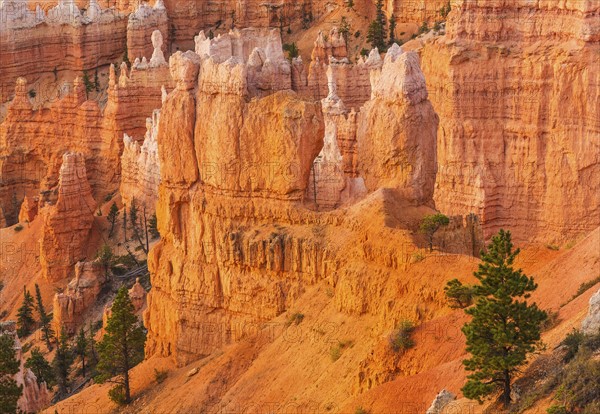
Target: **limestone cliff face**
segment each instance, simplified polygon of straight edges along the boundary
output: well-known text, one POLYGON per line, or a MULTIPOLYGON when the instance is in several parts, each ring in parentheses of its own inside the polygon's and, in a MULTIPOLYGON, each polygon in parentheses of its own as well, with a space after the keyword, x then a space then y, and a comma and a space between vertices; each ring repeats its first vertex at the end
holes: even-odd
POLYGON ((594 2, 566 2, 560 6, 555 2, 517 2, 497 1, 454 1, 445 36, 425 45, 421 51, 422 65, 433 106, 440 117, 440 132, 438 136, 438 162, 435 197, 437 207, 447 214, 463 214, 469 211, 481 215, 486 237, 503 227, 511 229, 517 240, 560 243, 586 233, 600 224, 600 160, 599 155, 600 71, 597 64, 600 34, 600 5, 594 2))
POLYGON ((63 156, 63 161, 60 171, 56 205, 46 207, 44 214, 44 228, 43 235, 40 245, 40 261, 44 277, 51 282, 62 280, 70 276, 76 263, 86 258, 87 242, 94 219, 96 204, 91 194, 91 189, 87 179, 84 155, 79 153, 68 153, 63 156))

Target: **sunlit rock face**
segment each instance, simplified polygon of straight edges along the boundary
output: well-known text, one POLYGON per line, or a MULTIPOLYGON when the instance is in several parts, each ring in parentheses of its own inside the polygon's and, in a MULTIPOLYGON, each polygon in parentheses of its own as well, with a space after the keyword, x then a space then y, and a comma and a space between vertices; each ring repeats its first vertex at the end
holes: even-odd
POLYGON ((501 228, 511 229, 516 240, 525 242, 562 243, 589 232, 600 224, 600 174, 599 151, 600 71, 595 63, 598 55, 600 34, 600 5, 595 2, 574 2, 466 1, 453 2, 446 34, 425 45, 419 52, 431 101, 440 118, 435 199, 437 208, 448 214, 470 211, 481 216, 486 238, 501 228))
POLYGON ((96 205, 91 193, 91 188, 88 182, 83 153, 66 153, 63 157, 63 162, 59 174, 58 195, 56 204, 48 206, 44 209, 44 229, 40 253, 40 261, 45 279, 51 282, 58 281, 70 277, 77 262, 86 258, 87 254, 87 243, 93 222, 96 205))

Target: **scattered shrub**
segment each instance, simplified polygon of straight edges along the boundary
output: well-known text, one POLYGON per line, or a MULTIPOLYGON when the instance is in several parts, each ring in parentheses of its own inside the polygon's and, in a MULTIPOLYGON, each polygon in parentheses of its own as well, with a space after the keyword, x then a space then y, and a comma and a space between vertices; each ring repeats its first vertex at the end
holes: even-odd
POLYGON ((542 323, 542 330, 545 331, 549 330, 557 326, 560 321, 559 315, 559 311, 547 311, 548 318, 542 323))
POLYGON ((117 385, 110 389, 108 393, 110 400, 121 406, 126 404, 125 391, 125 389, 123 385, 117 385))
POLYGON ((574 329, 571 333, 569 333, 561 343, 561 345, 564 345, 567 349, 564 359, 565 362, 568 362, 574 358, 583 342, 584 336, 582 332, 578 330, 574 329))
POLYGON ((293 43, 287 43, 283 45, 283 49, 288 55, 288 60, 292 60, 293 58, 297 58, 299 55, 299 50, 295 42, 291 42, 293 43))
POLYGON ((597 277, 587 282, 582 283, 578 289, 578 290, 573 298, 573 299, 579 296, 584 293, 589 289, 596 285, 596 284, 600 282, 600 276, 597 277))
POLYGON ((365 409, 361 407, 357 407, 356 411, 355 409, 355 414, 370 414, 365 409))
POLYGON ((422 261, 425 259, 425 255, 423 253, 419 252, 416 252, 412 254, 412 261, 413 263, 417 263, 422 261))
POLYGON ((163 382, 167 378, 168 374, 169 373, 165 370, 157 370, 156 367, 154 370, 154 374, 156 382, 159 384, 163 382))
POLYGON ((19 232, 23 230, 24 227, 23 226, 19 224, 20 225, 17 225, 14 229, 15 232, 19 232))
POLYGON ((367 48, 362 48, 360 52, 361 57, 362 56, 366 56, 365 57, 369 55, 369 50, 365 49, 367 48))
POLYGON ((448 282, 444 288, 445 293, 451 308, 458 308, 463 309, 469 306, 473 303, 473 299, 474 295, 473 287, 468 285, 464 285, 457 279, 453 279, 448 282))
POLYGON ((546 247, 550 250, 557 251, 561 248, 557 245, 553 244, 547 244, 546 247))
POLYGON ((34 89, 30 89, 32 90, 29 90, 28 94, 30 98, 34 99, 37 95, 36 91, 34 89))
POLYGON ((565 407, 564 406, 554 405, 547 409, 547 414, 569 414, 565 407))
POLYGON ((298 325, 303 321, 305 315, 301 313, 297 312, 290 316, 287 322, 286 326, 289 326, 293 324, 298 325))
POLYGON ((555 398, 559 401, 563 402, 568 411, 582 413, 583 409, 587 409, 595 403, 598 403, 597 396, 600 395, 600 383, 597 378, 600 378, 600 361, 592 358, 592 353, 587 350, 580 350, 577 355, 567 366, 564 371, 564 376, 555 398))
POLYGON ((394 332, 393 332, 390 338, 390 344, 394 352, 404 351, 413 347, 414 347, 415 343, 412 338, 412 334, 415 328, 414 323, 408 320, 402 320, 394 332))
POLYGON ((337 361, 341 356, 343 350, 353 345, 353 341, 338 341, 338 342, 335 346, 330 349, 330 356, 333 362, 337 361))

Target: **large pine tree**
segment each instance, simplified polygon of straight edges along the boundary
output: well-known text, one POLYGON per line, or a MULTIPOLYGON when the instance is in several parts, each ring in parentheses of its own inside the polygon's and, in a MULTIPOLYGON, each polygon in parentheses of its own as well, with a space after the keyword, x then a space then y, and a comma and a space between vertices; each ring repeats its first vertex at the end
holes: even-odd
POLYGON ((18 401, 22 394, 22 386, 17 384, 13 377, 19 370, 20 364, 16 357, 16 352, 14 346, 14 338, 10 335, 0 334, 0 414, 16 413, 18 401))
POLYGON ((134 307, 129 297, 127 289, 124 285, 118 292, 111 309, 111 315, 108 320, 105 328, 106 332, 102 340, 98 345, 99 361, 96 368, 99 374, 95 378, 98 383, 111 382, 117 385, 110 391, 109 395, 115 402, 128 404, 131 400, 129 370, 143 360, 144 354, 145 333, 143 327, 134 312, 134 307))
POLYGON ((383 10, 383 0, 377 0, 376 7, 376 15, 375 20, 372 21, 369 26, 367 35, 367 39, 371 44, 373 48, 378 48, 379 52, 384 52, 387 50, 386 43, 386 24, 387 20, 385 14, 383 10))
POLYGON ((76 354, 80 359, 82 363, 82 375, 85 379, 86 371, 86 359, 88 351, 89 342, 84 330, 83 327, 81 327, 78 335, 76 341, 74 349, 76 354))
POLYGON ((34 304, 34 300, 32 296, 28 290, 27 290, 24 285, 23 290, 24 294, 24 298, 21 306, 18 310, 17 317, 17 332, 18 336, 22 338, 27 336, 31 333, 33 328, 35 324, 35 320, 33 317, 34 304))
POLYGON ((41 351, 37 346, 31 350, 30 356, 25 363, 25 367, 30 369, 35 374, 38 384, 45 382, 49 390, 55 385, 55 377, 53 369, 49 362, 45 359, 41 351))
POLYGON ((41 328, 43 337, 46 343, 48 350, 52 350, 51 341, 54 336, 54 331, 51 325, 52 318, 46 311, 42 299, 40 289, 38 284, 35 284, 36 296, 36 306, 40 319, 41 328))
POLYGON ((472 372, 462 390, 465 397, 479 401, 497 391, 501 391, 500 401, 505 405, 511 403, 511 386, 515 374, 526 361, 529 354, 538 350, 540 346, 541 325, 548 315, 534 304, 528 304, 526 300, 537 287, 533 279, 523 274, 522 270, 513 268, 514 261, 519 253, 519 249, 513 250, 510 232, 501 230, 498 234, 493 236, 487 252, 482 252, 482 262, 474 275, 481 282, 473 287, 477 303, 464 311, 473 319, 462 328, 467 340, 467 350, 472 357, 463 361, 466 369, 472 372))
POLYGON ((68 337, 63 327, 59 338, 55 355, 52 363, 58 387, 59 394, 65 396, 68 390, 70 384, 69 377, 74 358, 73 354, 68 342, 68 337))

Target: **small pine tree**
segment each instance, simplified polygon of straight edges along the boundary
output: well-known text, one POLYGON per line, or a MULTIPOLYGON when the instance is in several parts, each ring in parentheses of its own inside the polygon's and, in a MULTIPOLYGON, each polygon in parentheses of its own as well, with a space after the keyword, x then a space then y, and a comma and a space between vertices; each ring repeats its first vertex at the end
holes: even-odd
POLYGON ((88 350, 88 339, 82 326, 75 341, 75 348, 74 348, 76 356, 79 357, 82 363, 82 375, 85 379, 86 373, 86 358, 88 350))
POLYGON ((339 28, 339 33, 343 36, 345 43, 346 49, 348 46, 349 36, 352 29, 350 24, 346 18, 345 16, 342 16, 339 28))
POLYGON ((120 213, 118 208, 115 202, 113 202, 108 213, 107 218, 110 224, 110 228, 108 238, 112 237, 114 230, 115 225, 117 220, 120 213))
POLYGON ((124 285, 119 290, 111 309, 112 313, 108 320, 105 328, 106 332, 102 340, 98 345, 99 361, 97 367, 98 374, 94 379, 101 384, 109 380, 117 385, 109 393, 110 398, 115 402, 128 404, 131 400, 129 370, 143 360, 144 354, 145 333, 142 326, 134 312, 134 307, 129 297, 127 289, 124 285))
POLYGON ((14 346, 14 338, 10 335, 0 335, 0 414, 17 413, 17 403, 23 392, 23 387, 17 384, 13 377, 20 370, 20 363, 16 357, 16 352, 14 346))
POLYGON ((473 287, 467 285, 463 285, 458 279, 453 279, 448 282, 444 289, 449 302, 451 308, 459 308, 463 309, 471 305, 473 301, 473 287))
POLYGON ((123 225, 124 241, 126 244, 127 240, 127 211, 125 208, 123 211, 123 225))
POLYGON ((33 296, 30 293, 24 286, 23 288, 24 294, 24 298, 21 306, 18 310, 17 317, 17 333, 20 338, 26 337, 31 333, 33 328, 35 324, 35 319, 33 318, 34 302, 33 296))
POLYGON ((440 10, 440 14, 443 19, 446 19, 451 10, 451 5, 449 0, 440 10))
POLYGON ((288 56, 288 60, 291 61, 299 56, 299 50, 296 44, 297 43, 291 43, 289 44, 285 43, 282 48, 286 53, 287 51, 288 56))
POLYGON ((38 284, 35 284, 36 296, 36 308, 40 318, 40 323, 43 337, 47 347, 50 352, 52 349, 51 341, 54 336, 54 332, 51 325, 52 318, 46 312, 42 299, 40 289, 38 284))
POLYGON ((157 223, 157 217, 155 212, 150 218, 149 221, 149 231, 152 237, 152 238, 157 239, 155 238, 160 238, 160 234, 158 230, 157 223))
POLYGON ((436 232, 443 226, 447 226, 449 223, 449 218, 441 213, 435 213, 437 214, 429 215, 425 216, 422 220, 419 229, 420 232, 426 235, 428 242, 430 252, 433 251, 433 238, 436 232))
POLYGON ((144 242, 143 237, 146 227, 142 225, 143 221, 142 219, 145 218, 145 212, 143 218, 140 214, 140 210, 138 206, 135 198, 133 198, 131 204, 129 211, 129 219, 132 231, 133 239, 137 241, 141 249, 147 254, 147 246, 144 242))
POLYGON ((88 71, 84 71, 83 74, 83 82, 85 86, 86 90, 86 94, 87 94, 93 90, 95 89, 94 85, 91 81, 87 72, 88 71))
POLYGON ((56 353, 52 362, 58 387, 58 391, 60 395, 66 395, 69 385, 69 376, 71 371, 71 367, 74 359, 72 351, 69 346, 68 339, 66 332, 63 327, 57 345, 56 353))
POLYGON ((104 243, 98 251, 96 256, 102 266, 104 270, 105 279, 109 281, 110 272, 110 268, 113 262, 114 255, 111 248, 108 244, 104 243))
POLYGON ((30 356, 25 363, 25 367, 30 369, 35 374, 36 378, 38 384, 45 382, 49 390, 51 390, 55 384, 55 378, 54 371, 51 365, 44 357, 42 353, 38 347, 36 347, 31 350, 30 356))
POLYGON ((391 45, 395 43, 396 41, 395 33, 397 22, 396 18, 394 14, 392 14, 389 20, 389 44, 391 45))
POLYGON ((89 326, 88 347, 87 353, 88 357, 88 365, 90 369, 93 373, 98 362, 98 358, 96 341, 94 337, 94 330, 91 322, 89 326))
POLYGON ((482 252, 482 259, 478 271, 474 273, 480 284, 474 286, 474 291, 478 298, 475 305, 464 311, 473 318, 461 329, 466 336, 467 350, 471 357, 463 361, 465 368, 472 372, 462 390, 464 396, 481 402, 483 398, 499 390, 501 391, 500 401, 506 406, 511 402, 512 381, 519 368, 526 363, 527 355, 541 348, 540 336, 542 323, 547 319, 547 314, 534 303, 529 305, 526 300, 537 287, 533 279, 523 274, 521 269, 515 270, 513 265, 519 249, 513 251, 510 232, 501 230, 498 234, 493 236, 487 252, 482 252))
POLYGON ((385 14, 383 10, 383 0, 377 0, 376 7, 377 11, 375 20, 370 23, 367 35, 367 39, 373 48, 377 48, 380 52, 384 52, 387 50, 386 45, 386 19, 385 14))
POLYGON ((96 68, 94 78, 94 87, 96 91, 97 92, 101 91, 100 90, 99 78, 98 71, 96 68))

